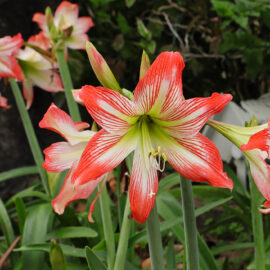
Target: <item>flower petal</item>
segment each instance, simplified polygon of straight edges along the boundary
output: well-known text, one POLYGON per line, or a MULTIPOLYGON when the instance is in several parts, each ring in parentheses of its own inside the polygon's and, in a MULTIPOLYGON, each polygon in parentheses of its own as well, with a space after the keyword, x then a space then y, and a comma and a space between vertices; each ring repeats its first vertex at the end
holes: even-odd
POLYGON ((256 149, 259 149, 266 152, 268 155, 269 157, 270 137, 270 128, 266 128, 266 129, 256 133, 250 137, 248 143, 241 146, 241 150, 244 151, 256 149))
POLYGON ((23 81, 23 74, 21 69, 15 58, 13 56, 9 56, 1 55, 0 58, 0 77, 9 77, 17 79, 21 81, 23 81))
POLYGON ((72 49, 79 50, 84 50, 86 49, 85 45, 87 40, 89 40, 89 38, 87 34, 77 33, 79 34, 73 34, 65 41, 65 45, 70 48, 72 49))
POLYGON ((96 132, 85 130, 87 131, 78 131, 75 124, 74 123, 70 116, 62 110, 58 108, 57 107, 53 102, 51 105, 40 122, 39 125, 41 128, 45 128, 53 131, 59 134, 65 138, 71 145, 74 145, 81 142, 86 141, 88 142, 90 139, 95 133, 96 132))
POLYGON ((150 212, 153 207, 155 199, 156 194, 158 190, 158 182, 157 171, 151 162, 152 157, 148 157, 149 151, 146 155, 143 151, 143 147, 139 146, 135 152, 132 170, 129 190, 130 200, 130 205, 134 220, 140 223, 144 223, 148 217, 150 212))
POLYGON ((59 74, 51 70, 35 70, 35 72, 33 72, 29 73, 29 77, 30 77, 34 85, 38 86, 39 87, 44 90, 55 93, 60 91, 64 91, 63 88, 60 76, 59 75, 59 74))
POLYGON ((60 22, 62 23, 62 19, 63 21, 65 26, 67 27, 73 25, 75 25, 75 23, 78 17, 79 13, 78 6, 77 4, 73 4, 67 1, 63 1, 57 8, 55 12, 55 16, 54 17, 56 26, 59 26, 60 22))
POLYGON ((226 173, 223 172, 223 167, 221 158, 219 153, 215 145, 208 139, 199 133, 191 138, 182 139, 176 140, 172 139, 167 139, 166 140, 164 136, 161 141, 161 147, 165 153, 169 163, 179 172, 182 176, 194 181, 201 182, 209 182, 212 186, 233 189, 233 184, 232 180, 228 178, 226 173))
POLYGON ((77 90, 72 90, 72 93, 74 98, 77 103, 79 103, 79 104, 84 106, 84 102, 83 101, 80 97, 81 89, 75 89, 77 90))
POLYGON ((222 111, 223 108, 231 101, 232 97, 230 94, 226 94, 222 95, 217 93, 213 93, 211 97, 205 98, 195 98, 183 101, 182 104, 171 113, 166 115, 161 116, 158 120, 153 119, 160 125, 166 127, 167 132, 172 136, 179 139, 192 136, 199 132, 202 127, 212 115, 216 114, 222 111))
POLYGON ((78 166, 76 170, 73 175, 72 182, 75 185, 80 185, 95 179, 108 172, 117 166, 131 151, 135 149, 137 141, 137 135, 135 131, 131 129, 128 133, 123 136, 109 133, 103 129, 96 133, 93 137, 89 142, 84 151, 81 158, 78 166))
POLYGON ((86 49, 91 66, 97 78, 101 84, 103 86, 110 89, 114 90, 118 92, 122 90, 118 83, 115 77, 107 63, 103 57, 91 42, 86 42, 86 49))
POLYGON ((139 82, 135 90, 134 95, 134 102, 137 108, 137 112, 140 114, 148 113, 152 115, 157 116, 162 112, 170 111, 181 104, 183 98, 182 93, 182 71, 185 65, 182 56, 177 52, 164 52, 159 55, 143 77, 139 82))
POLYGON ((7 98, 3 97, 0 93, 0 107, 5 108, 3 109, 8 109, 11 107, 8 105, 8 101, 7 98))
POLYGON ((104 177, 103 175, 99 178, 95 180, 89 182, 83 185, 78 186, 74 187, 71 182, 72 175, 76 168, 77 164, 75 161, 67 176, 59 194, 58 195, 53 201, 52 199, 52 204, 55 212, 59 214, 59 215, 63 214, 66 206, 70 203, 75 200, 83 199, 87 199, 100 182, 104 177))
POLYGON ((130 128, 131 124, 136 123, 137 119, 135 112, 134 105, 131 101, 117 92, 103 87, 84 86, 81 91, 80 97, 83 101, 88 111, 94 120, 107 131, 122 134, 126 132, 130 128))
POLYGON ((72 34, 82 34, 87 32, 90 28, 94 26, 93 20, 89 17, 82 17, 78 18, 75 25, 74 24, 74 28, 72 34))
POLYGON ((267 154, 257 149, 256 149, 245 152, 245 154, 249 162, 250 166, 251 173, 256 184, 259 190, 265 198, 266 200, 270 200, 270 166, 266 163, 264 159, 267 157, 267 154))
POLYGON ((24 41, 23 40, 20 33, 12 37, 10 36, 6 36, 2 38, 0 38, 0 58, 3 56, 1 55, 10 56, 16 53, 17 50, 22 46, 24 41))
POLYGON ((41 33, 32 36, 28 39, 28 43, 32 44, 39 47, 44 50, 48 50, 50 47, 48 39, 46 38, 43 32, 39 32, 41 33))
POLYGON ((270 212, 270 201, 265 201, 263 205, 262 205, 260 209, 259 207, 259 211, 263 214, 269 214, 270 212))
POLYGON ((85 142, 79 143, 75 145, 71 145, 67 142, 59 142, 53 144, 44 150, 45 157, 45 161, 43 165, 43 168, 48 171, 53 172, 60 172, 67 169, 71 167, 74 162, 75 161, 79 161, 80 158, 87 144, 87 142, 85 142))
POLYGON ((75 126, 78 131, 86 129, 90 127, 90 125, 86 122, 75 122, 75 126))
POLYGON ((28 110, 31 106, 32 105, 34 96, 33 87, 31 80, 25 80, 23 83, 23 94, 26 101, 26 107, 28 110))
POLYGON ((43 14, 38 12, 34 14, 32 20, 32 21, 37 23, 39 26, 44 32, 44 33, 46 37, 46 34, 48 31, 46 19, 46 16, 43 14))

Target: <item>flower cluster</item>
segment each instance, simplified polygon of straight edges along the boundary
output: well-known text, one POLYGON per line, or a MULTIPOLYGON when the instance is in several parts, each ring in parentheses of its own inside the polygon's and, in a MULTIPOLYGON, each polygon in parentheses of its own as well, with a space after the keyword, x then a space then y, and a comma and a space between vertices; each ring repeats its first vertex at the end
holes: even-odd
MULTIPOLYGON (((0 39, 0 77, 15 78, 23 83, 23 91, 26 102, 26 107, 29 109, 33 101, 34 95, 33 90, 33 86, 37 86, 43 90, 55 93, 63 90, 61 79, 57 71, 58 67, 54 54, 56 45, 60 42, 64 48, 81 49, 85 49, 85 43, 88 38, 86 32, 94 25, 91 17, 78 17, 78 5, 63 1, 56 10, 55 14, 51 21, 44 15, 40 13, 36 13, 32 20, 38 24, 42 30, 40 33, 29 38, 24 49, 20 49, 24 42, 20 34, 13 37, 7 36, 0 39), (53 38, 50 30, 54 24, 57 35, 53 38)), ((0 107, 8 108, 7 100, 1 96, 0 107)))

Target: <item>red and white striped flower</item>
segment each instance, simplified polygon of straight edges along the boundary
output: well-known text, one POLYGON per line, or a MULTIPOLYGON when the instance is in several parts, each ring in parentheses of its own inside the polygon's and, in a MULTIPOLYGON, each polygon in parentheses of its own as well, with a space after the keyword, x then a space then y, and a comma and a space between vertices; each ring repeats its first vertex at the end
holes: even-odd
MULTIPOLYGON (((52 64, 52 62, 34 49, 29 47, 25 47, 24 50, 20 49, 16 55, 18 59, 24 75, 23 89, 23 93, 26 101, 26 107, 29 109, 32 104, 34 96, 33 87, 34 85, 46 91, 55 93, 63 90, 61 79, 59 75, 55 70, 56 64, 52 64)), ((34 45, 39 48, 45 51, 49 49, 49 45, 47 41, 42 32, 37 35, 35 35, 29 38, 28 43, 34 45)))
MULTIPOLYGON (((74 188, 74 186, 71 182, 72 175, 78 164, 80 158, 88 142, 96 132, 88 130, 83 130, 89 127, 89 124, 84 122, 78 122, 74 123, 70 116, 60 109, 54 104, 52 103, 48 110, 39 124, 40 128, 45 128, 53 131, 64 137, 66 141, 54 143, 44 150, 45 158, 45 162, 43 165, 44 169, 51 172, 59 172, 70 169, 60 192, 56 198, 52 201, 53 207, 56 213, 61 214, 64 212, 66 206, 71 202, 75 200, 88 198, 96 187, 104 178, 104 175, 92 181, 78 187, 74 188)), ((91 222, 91 213, 93 209, 93 205, 90 210, 89 219, 91 222)))
POLYGON ((23 81, 23 76, 22 71, 14 56, 19 49, 23 44, 23 40, 21 36, 21 34, 17 34, 17 35, 12 37, 10 36, 6 36, 2 38, 0 38, 0 79, 3 77, 7 77, 14 78, 18 80, 23 81))
POLYGON ((158 181, 157 170, 163 171, 166 160, 183 176, 198 182, 208 182, 213 186, 232 189, 233 183, 223 171, 223 166, 220 155, 214 144, 198 132, 211 115, 218 114, 233 97, 228 94, 221 95, 215 92, 210 98, 196 98, 184 100, 182 90, 182 71, 184 67, 183 57, 179 53, 165 52, 158 56, 136 87, 133 102, 117 92, 103 87, 84 86, 79 94, 92 118, 102 127, 89 142, 84 151, 77 167, 72 176, 71 182, 77 188, 96 179, 113 169, 128 155, 135 149, 134 159, 130 183, 130 204, 134 219, 138 222, 145 222, 153 206, 158 189, 158 181))
POLYGON ((249 162, 250 166, 251 173, 256 184, 259 190, 266 200, 264 207, 260 211, 263 213, 270 213, 270 166, 266 161, 270 156, 269 148, 270 144, 270 118, 267 124, 251 127, 243 127, 235 126, 211 120, 206 123, 221 133, 231 141, 238 147, 242 150, 245 156, 249 162))
MULTIPOLYGON (((94 26, 93 20, 89 17, 79 17, 79 9, 77 4, 73 4, 67 1, 63 1, 57 8, 54 15, 53 22, 56 28, 57 35, 64 43, 66 47, 73 49, 85 49, 85 42, 89 39, 86 33, 90 28, 94 26)), ((42 30, 47 39, 53 43, 52 37, 48 27, 45 14, 39 13, 35 13, 33 17, 33 21, 38 23, 39 26, 42 30)))

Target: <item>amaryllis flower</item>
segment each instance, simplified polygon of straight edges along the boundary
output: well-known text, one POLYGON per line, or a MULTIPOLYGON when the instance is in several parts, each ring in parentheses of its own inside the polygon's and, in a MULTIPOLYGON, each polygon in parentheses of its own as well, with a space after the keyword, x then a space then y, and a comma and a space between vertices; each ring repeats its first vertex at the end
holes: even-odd
POLYGON ((33 21, 38 23, 39 26, 42 30, 47 39, 53 43, 58 40, 54 39, 60 38, 64 43, 66 47, 73 49, 85 49, 85 43, 88 39, 86 32, 95 25, 90 17, 79 17, 79 10, 77 4, 73 4, 67 1, 63 1, 57 8, 53 20, 53 22, 56 29, 56 37, 53 37, 50 32, 47 23, 46 16, 41 13, 35 13, 33 17, 33 21))
POLYGON ((146 220, 153 206, 158 189, 158 181, 157 170, 163 171, 166 160, 183 176, 198 182, 208 182, 213 186, 232 189, 233 183, 223 171, 223 166, 220 155, 214 144, 199 132, 201 128, 212 115, 219 113, 232 98, 229 94, 222 95, 215 93, 209 98, 196 98, 184 100, 182 92, 182 71, 184 67, 183 57, 179 53, 165 52, 158 56, 136 87, 133 102, 117 92, 103 87, 84 86, 81 91, 80 96, 92 117, 102 128, 89 142, 84 151, 78 165, 73 174, 71 181, 76 188, 92 181, 116 167, 125 157, 135 150, 129 190, 131 209, 135 220, 142 223, 146 220))
POLYGON ((23 75, 21 69, 16 60, 14 56, 14 55, 22 45, 23 44, 23 40, 21 36, 21 34, 16 34, 18 35, 12 37, 10 36, 6 36, 2 38, 0 38, 0 80, 2 76, 3 77, 7 77, 14 78, 18 80, 23 81, 23 75))
POLYGON ((207 124, 214 128, 235 144, 238 147, 242 150, 250 165, 251 173, 256 184, 258 188, 261 193, 265 198, 267 200, 263 207, 260 211, 263 213, 270 213, 270 202, 266 202, 270 200, 270 167, 266 160, 270 155, 269 151, 270 139, 270 118, 267 124, 251 127, 241 127, 227 124, 212 120, 208 120, 207 124))
MULTIPOLYGON (((20 65, 23 71, 24 76, 23 89, 23 93, 26 100, 26 107, 29 109, 33 101, 34 96, 33 87, 35 85, 44 90, 55 93, 63 90, 61 79, 59 75, 55 70, 56 64, 51 62, 50 60, 36 50, 26 46, 23 50, 21 49, 18 51, 17 56, 20 65)), ((45 51, 48 50, 49 46, 43 34, 39 33, 38 35, 35 35, 29 38, 28 43, 34 45, 39 48, 45 51)))
MULTIPOLYGON (((88 142, 96 132, 84 129, 89 128, 89 124, 84 122, 78 122, 74 123, 70 116, 52 103, 48 110, 39 124, 40 128, 45 128, 53 131, 64 137, 66 141, 54 143, 44 150, 45 157, 45 161, 43 165, 44 169, 51 172, 59 172, 70 169, 60 192, 56 198, 52 201, 53 207, 56 213, 61 214, 64 212, 66 206, 71 202, 75 200, 88 198, 93 191, 104 178, 104 175, 92 181, 75 188, 71 182, 72 175, 78 164, 78 162, 88 142)), ((92 221, 91 214, 93 210, 94 204, 90 206, 89 221, 92 221)))
POLYGON ((7 98, 3 97, 0 92, 0 107, 1 107, 5 109, 9 109, 8 101, 7 98))

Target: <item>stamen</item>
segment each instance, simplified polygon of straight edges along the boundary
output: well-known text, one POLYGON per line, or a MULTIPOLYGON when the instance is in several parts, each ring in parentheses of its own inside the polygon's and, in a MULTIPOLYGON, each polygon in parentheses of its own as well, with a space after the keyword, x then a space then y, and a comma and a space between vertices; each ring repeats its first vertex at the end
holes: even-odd
POLYGON ((151 191, 149 194, 150 198, 151 198, 157 193, 155 193, 151 191))
POLYGON ((165 164, 167 160, 166 154, 162 152, 161 153, 161 148, 159 145, 156 152, 154 149, 151 149, 148 155, 148 158, 152 158, 154 163, 153 165, 155 169, 159 170, 159 171, 163 172, 165 168, 165 164), (162 167, 161 164, 161 157, 163 162, 162 163, 162 167))

